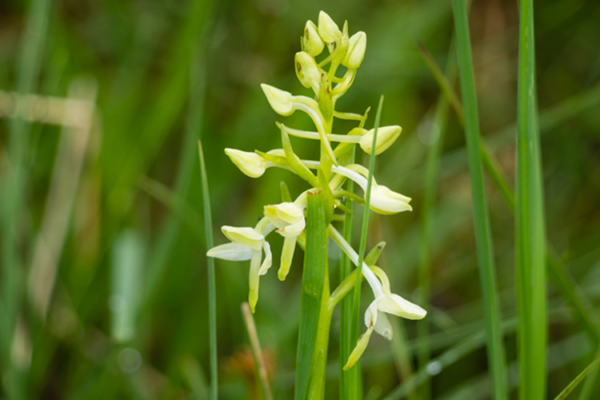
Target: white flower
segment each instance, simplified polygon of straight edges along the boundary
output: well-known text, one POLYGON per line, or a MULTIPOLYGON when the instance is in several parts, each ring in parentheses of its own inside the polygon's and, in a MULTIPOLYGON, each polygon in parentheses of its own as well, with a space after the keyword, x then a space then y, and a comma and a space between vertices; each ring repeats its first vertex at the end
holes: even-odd
MULTIPOLYGON (((377 132, 376 145, 375 155, 379 155, 386 150, 392 145, 402 132, 402 128, 398 125, 394 126, 380 127, 377 132)), ((360 139, 360 146, 367 154, 371 154, 372 150, 373 139, 374 133, 374 129, 371 129, 364 135, 360 139)))
MULTIPOLYGON (((393 191, 383 185, 378 185, 373 177, 371 189, 370 205, 370 209, 381 214, 393 214, 405 211, 412 211, 410 204, 411 199, 408 197, 393 191)), ((364 175, 368 175, 368 171, 363 167, 359 165, 351 165, 347 167, 333 167, 332 171, 353 180, 363 189, 366 198, 367 184, 367 179, 364 175)))
POLYGON ((319 15, 318 28, 320 37, 327 43, 331 43, 337 41, 341 36, 341 32, 338 26, 331 18, 328 14, 323 11, 321 11, 319 15))
POLYGON ((226 148, 225 153, 238 168, 246 175, 253 178, 257 178, 263 175, 267 167, 264 159, 254 152, 246 152, 236 149, 226 148))
POLYGON ((300 205, 290 202, 286 202, 275 205, 264 206, 264 214, 274 226, 278 228, 277 232, 285 238, 282 253, 280 267, 278 274, 279 279, 284 281, 289 271, 295 248, 297 237, 301 234, 305 227, 305 221, 303 209, 300 205))
POLYGON ((256 228, 223 226, 222 231, 225 235, 232 243, 217 246, 211 249, 207 252, 207 256, 222 259, 233 261, 242 261, 251 260, 251 264, 249 278, 249 301, 252 311, 254 312, 258 297, 260 276, 266 274, 272 263, 272 255, 269 244, 265 239, 264 235, 257 230, 257 228, 264 227, 268 232, 269 228, 262 220, 256 228), (265 260, 261 263, 262 254, 261 249, 265 254, 265 260))
POLYGON ((366 36, 365 32, 359 31, 352 36, 349 40, 349 45, 348 52, 345 59, 342 64, 350 69, 358 69, 360 66, 363 60, 366 48, 366 36))
POLYGON ((362 335, 343 369, 346 370, 352 367, 358 360, 364 352, 369 341, 373 330, 390 341, 392 338, 392 329, 386 313, 412 320, 418 320, 422 319, 426 316, 427 312, 416 304, 412 303, 398 295, 391 292, 388 279, 384 272, 379 268, 374 266, 370 268, 382 282, 383 293, 376 297, 366 311, 364 321, 368 331, 362 335))
POLYGON ((308 53, 314 57, 319 55, 323 50, 324 44, 318 33, 317 27, 313 22, 309 20, 306 24, 305 29, 305 33, 302 39, 303 49, 308 53))
POLYGON ((405 211, 412 211, 412 208, 409 203, 412 199, 399 193, 392 191, 388 187, 381 185, 373 184, 371 189, 370 208, 377 213, 386 215, 393 214, 405 211))

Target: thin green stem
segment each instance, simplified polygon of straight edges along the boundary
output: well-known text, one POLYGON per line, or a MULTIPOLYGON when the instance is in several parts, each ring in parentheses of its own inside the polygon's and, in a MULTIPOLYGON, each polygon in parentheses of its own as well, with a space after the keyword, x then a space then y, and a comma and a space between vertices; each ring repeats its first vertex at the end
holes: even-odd
POLYGON ((486 326, 488 362, 492 379, 494 399, 503 400, 508 398, 505 359, 500 326, 501 319, 495 274, 494 255, 489 219, 484 188, 480 146, 479 121, 469 33, 468 19, 465 0, 453 0, 452 3, 455 22, 458 60, 461 88, 464 103, 465 121, 465 132, 467 144, 476 240, 486 326))
MULTIPOLYGON (((372 186, 373 175, 375 156, 374 150, 370 155, 369 172, 365 197, 365 201, 362 225, 361 238, 358 257, 356 282, 354 290, 352 310, 353 324, 356 328, 356 331, 351 333, 355 334, 352 338, 352 343, 358 343, 358 329, 360 318, 360 301, 362 268, 366 246, 368 228, 370 199, 372 186)), ((372 149, 376 149, 376 140, 381 117, 384 96, 381 95, 376 116, 374 130, 372 149)), ((356 369, 358 368, 355 364, 351 369, 356 369)))
MULTIPOLYGON (((209 323, 210 363, 211 375, 210 395, 212 400, 218 400, 218 371, 217 348, 216 290, 214 258, 207 256, 208 287, 209 323)), ((206 245, 207 250, 214 247, 212 231, 213 229, 209 190, 205 162, 201 142, 198 141, 202 187, 204 218, 206 245)))

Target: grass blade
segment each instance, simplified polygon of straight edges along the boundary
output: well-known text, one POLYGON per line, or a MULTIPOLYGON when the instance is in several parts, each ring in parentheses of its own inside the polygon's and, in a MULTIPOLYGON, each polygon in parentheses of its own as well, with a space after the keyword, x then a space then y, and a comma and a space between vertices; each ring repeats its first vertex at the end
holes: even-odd
POLYGON ((501 320, 499 302, 497 294, 493 247, 488 213, 484 189, 483 172, 480 149, 479 121, 469 33, 468 19, 465 0, 453 0, 452 3, 455 22, 459 71, 465 118, 465 127, 471 184, 477 250, 486 325, 488 362, 492 378, 494 399, 499 400, 508 398, 505 365, 505 358, 501 334, 500 324, 501 320))
POLYGON ((571 382, 569 384, 560 394, 555 397, 555 400, 562 400, 568 397, 568 396, 591 371, 597 366, 600 360, 598 358, 591 363, 571 382))
MULTIPOLYGON (((370 155, 369 168, 369 172, 366 191, 359 251, 356 280, 352 302, 352 328, 353 328, 351 340, 353 349, 358 340, 358 333, 361 319, 360 316, 360 298, 361 290, 362 268, 366 247, 369 216, 369 209, 373 175, 375 156, 374 150, 370 155)), ((375 121, 372 149, 376 149, 376 140, 381 117, 384 96, 381 95, 375 121)), ((357 370, 354 373, 356 377, 356 385, 354 390, 358 399, 362 398, 359 389, 359 369, 360 364, 358 363, 349 370, 357 370)))
MULTIPOLYGON (((207 257, 208 284, 209 326, 209 340, 210 346, 209 350, 210 358, 211 381, 210 390, 210 399, 214 400, 218 400, 218 370, 217 349, 216 290, 214 258, 207 257)), ((200 167, 202 182, 202 190, 204 217, 206 248, 207 250, 213 248, 213 237, 212 233, 213 229, 209 189, 208 184, 207 175, 201 141, 198 141, 200 167)))
MULTIPOLYGON (((431 249, 433 225, 433 213, 435 202, 438 169, 440 156, 443 146, 450 101, 463 122, 462 107, 458 99, 452 90, 449 83, 425 47, 419 43, 419 48, 427 64, 434 74, 442 91, 437 103, 432 132, 436 128, 439 135, 432 144, 428 154, 425 175, 425 188, 420 223, 419 270, 419 303, 423 308, 428 309, 431 287, 431 249)), ((430 353, 428 340, 430 319, 426 319, 417 322, 418 337, 423 351, 419 353, 418 362, 419 368, 423 368, 429 363, 430 353)), ((456 67, 454 58, 450 56, 447 69, 450 75, 456 75, 456 67)), ((430 398, 430 385, 422 385, 420 391, 422 399, 430 398)), ((449 51, 454 52, 453 45, 449 51)))
POLYGON ((112 315, 111 336, 119 343, 125 343, 134 338, 139 304, 141 297, 141 287, 139 283, 141 279, 144 260, 145 246, 143 238, 137 231, 129 230, 122 233, 115 239, 112 254, 111 285, 111 295, 110 299, 112 315))
MULTIPOLYGON (((600 324, 589 300, 570 275, 561 261, 559 257, 548 242, 547 256, 549 273, 553 282, 561 291, 576 312, 577 317, 585 327, 591 339, 597 343, 600 342, 600 324)), ((514 212, 516 207, 514 193, 493 155, 482 141, 481 148, 482 162, 488 175, 505 200, 510 209, 514 212)), ((590 93, 567 100, 564 104, 553 108, 554 112, 544 112, 545 115, 554 117, 554 113, 560 116, 570 116, 593 103, 597 96, 598 88, 594 88, 590 93)), ((427 64, 441 87, 442 91, 446 96, 448 101, 458 98, 453 92, 448 81, 441 73, 439 68, 425 47, 421 45, 423 56, 428 57, 427 64)), ((453 107, 464 127, 464 119, 460 100, 456 100, 453 107)))
POLYGON ((296 363, 296 378, 294 400, 304 400, 307 392, 313 358, 315 351, 319 321, 322 310, 321 303, 323 295, 327 273, 327 261, 328 233, 323 200, 324 194, 320 191, 309 191, 307 198, 308 207, 307 212, 307 223, 306 227, 307 233, 304 269, 302 280, 302 290, 299 333, 296 363))
POLYGON ((529 400, 544 399, 546 391, 546 358, 547 322, 545 252, 545 231, 542 176, 541 168, 535 75, 535 61, 533 7, 533 0, 521 0, 520 5, 520 18, 517 127, 516 254, 516 267, 518 310, 520 322, 518 336, 521 384, 519 390, 520 398, 529 400))

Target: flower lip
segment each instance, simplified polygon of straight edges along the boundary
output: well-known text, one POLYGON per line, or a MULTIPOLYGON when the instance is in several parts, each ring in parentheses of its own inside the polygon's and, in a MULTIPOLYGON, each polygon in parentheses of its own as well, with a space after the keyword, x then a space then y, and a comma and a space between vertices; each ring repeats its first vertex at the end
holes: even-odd
POLYGON ((262 249, 264 241, 264 236, 253 228, 247 227, 241 227, 223 226, 222 231, 227 238, 233 242, 241 244, 250 247, 258 252, 262 249))
POLYGON ((257 178, 263 175, 266 169, 266 164, 263 158, 253 152, 246 152, 236 149, 226 148, 225 153, 238 168, 246 175, 253 178, 257 178))
POLYGON ((283 116, 288 116, 294 113, 295 109, 294 110, 293 98, 292 94, 286 91, 281 90, 270 85, 262 83, 261 87, 266 96, 269 103, 275 112, 283 116))

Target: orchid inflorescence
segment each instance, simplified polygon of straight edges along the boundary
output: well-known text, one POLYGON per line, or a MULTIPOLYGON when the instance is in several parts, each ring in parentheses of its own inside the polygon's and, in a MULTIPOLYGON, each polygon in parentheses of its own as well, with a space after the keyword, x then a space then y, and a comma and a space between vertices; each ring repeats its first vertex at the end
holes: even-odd
MULTIPOLYGON (((369 172, 365 167, 351 162, 356 143, 368 154, 379 154, 389 148, 399 136, 402 130, 400 126, 378 127, 374 150, 373 147, 374 129, 364 129, 369 109, 363 115, 335 111, 335 103, 351 86, 364 57, 366 46, 366 33, 358 32, 349 38, 347 21, 342 29, 324 12, 320 12, 318 26, 308 20, 301 41, 302 50, 295 55, 296 73, 301 84, 314 92, 315 98, 292 94, 266 84, 261 85, 268 101, 274 111, 283 116, 289 116, 297 110, 304 112, 311 118, 316 128, 316 132, 298 130, 276 123, 281 133, 283 149, 249 152, 226 148, 225 152, 236 166, 248 177, 259 178, 270 166, 287 169, 305 180, 311 187, 324 193, 328 207, 326 213, 330 222, 342 218, 334 211, 351 212, 344 204, 343 197, 365 205, 369 172), (320 141, 321 155, 319 161, 301 160, 293 151, 290 136, 320 141), (331 134, 334 118, 358 121, 358 125, 346 134, 331 134), (363 197, 341 188, 348 178, 362 188, 363 197), (336 72, 341 65, 347 69, 342 77, 337 77, 336 72), (320 61, 316 60, 326 46, 329 54, 320 61), (331 142, 339 142, 334 150, 331 142)), ((254 228, 223 226, 222 231, 231 242, 210 249, 207 256, 234 261, 250 260, 249 302, 253 313, 258 300, 260 276, 266 274, 272 265, 272 254, 266 238, 274 230, 285 238, 278 273, 279 279, 284 281, 289 271, 296 245, 303 247, 306 240, 305 209, 307 205, 307 190, 295 199, 264 207, 264 216, 254 228)), ((427 313, 422 308, 391 292, 389 280, 382 269, 363 262, 362 273, 372 290, 375 298, 365 313, 366 333, 360 338, 345 367, 350 368, 363 353, 373 330, 390 340, 392 332, 386 313, 410 319, 422 319, 427 313)), ((409 198, 377 183, 373 177, 371 184, 370 209, 381 214, 392 214, 412 210, 409 198)), ((356 252, 338 231, 330 224, 329 235, 356 266, 359 258, 356 252)))

